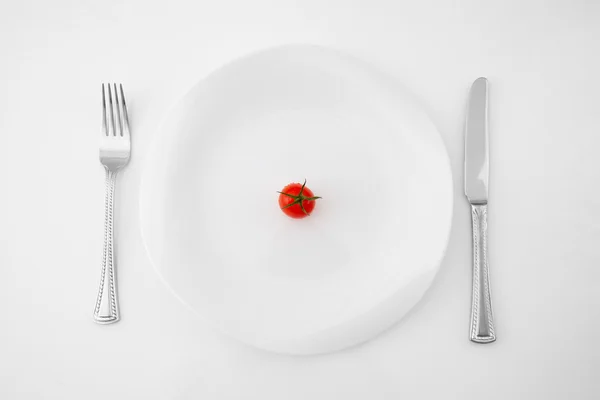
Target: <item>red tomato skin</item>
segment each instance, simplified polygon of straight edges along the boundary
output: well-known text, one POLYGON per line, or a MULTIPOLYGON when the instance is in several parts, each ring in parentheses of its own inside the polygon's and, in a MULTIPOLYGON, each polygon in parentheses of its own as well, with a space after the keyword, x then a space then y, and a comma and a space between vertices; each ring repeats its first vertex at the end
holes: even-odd
MULTIPOLYGON (((303 200, 302 204, 308 215, 303 212, 299 204, 296 204, 287 208, 282 208, 295 201, 294 199, 281 193, 279 196, 279 206, 285 215, 295 219, 301 219, 306 217, 311 214, 315 207, 316 202, 313 200, 303 200)), ((284 187, 281 192, 290 194, 295 196, 299 195, 302 185, 299 183, 291 183, 284 187)), ((306 197, 314 197, 314 193, 309 188, 305 186, 302 194, 306 197)))

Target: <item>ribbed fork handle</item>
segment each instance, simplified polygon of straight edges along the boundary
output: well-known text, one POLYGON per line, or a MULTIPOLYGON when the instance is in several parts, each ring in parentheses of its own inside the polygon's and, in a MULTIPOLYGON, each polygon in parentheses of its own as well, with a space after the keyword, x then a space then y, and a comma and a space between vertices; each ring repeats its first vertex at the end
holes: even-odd
POLYGON ((105 209, 104 244, 102 260, 101 277, 94 314, 94 319, 97 323, 104 324, 109 324, 119 321, 119 310, 117 298, 117 289, 113 245, 114 195, 117 172, 110 171, 107 167, 106 174, 105 209))
POLYGON ((488 343, 496 340, 494 329, 490 286, 489 269, 487 258, 487 204, 472 204, 473 246, 473 259, 472 302, 471 319, 470 340, 479 343, 488 343))

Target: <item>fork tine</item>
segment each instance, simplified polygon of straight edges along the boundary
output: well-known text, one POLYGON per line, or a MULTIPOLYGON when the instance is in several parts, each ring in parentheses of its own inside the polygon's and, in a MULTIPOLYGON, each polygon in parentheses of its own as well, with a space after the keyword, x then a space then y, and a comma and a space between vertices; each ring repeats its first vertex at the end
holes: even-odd
POLYGON ((105 92, 105 87, 103 83, 102 85, 102 133, 105 137, 106 136, 108 135, 107 124, 106 105, 105 92))
POLYGON ((122 109, 122 132, 123 136, 129 139, 130 138, 130 134, 128 116, 127 108, 124 93, 123 86, 121 83, 120 86, 121 99, 122 109))
POLYGON ((109 105, 108 110, 109 108, 109 120, 110 118, 108 125, 108 135, 110 136, 114 136, 115 134, 115 123, 113 111, 113 105, 111 87, 110 82, 108 85, 107 83, 108 89, 109 105))
POLYGON ((116 122, 116 127, 115 136, 123 137, 123 134, 121 115, 121 109, 120 111, 121 106, 120 104, 119 97, 116 85, 116 84, 117 83, 113 84, 115 96, 115 103, 116 117, 115 124, 116 122))

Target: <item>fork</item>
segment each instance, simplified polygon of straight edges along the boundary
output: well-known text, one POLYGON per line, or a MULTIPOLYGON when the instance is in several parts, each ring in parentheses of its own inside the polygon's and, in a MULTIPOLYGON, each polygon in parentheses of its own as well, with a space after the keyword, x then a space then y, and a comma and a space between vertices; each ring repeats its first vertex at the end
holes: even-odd
POLYGON ((130 160, 131 146, 129 123, 125 98, 122 85, 120 84, 120 97, 117 91, 117 85, 113 83, 114 93, 114 103, 110 82, 105 90, 105 84, 102 84, 102 132, 100 140, 99 158, 106 171, 105 184, 105 208, 104 241, 100 284, 94 311, 94 321, 100 324, 109 324, 119 321, 119 309, 117 293, 117 284, 115 268, 114 236, 113 231, 114 223, 114 198, 116 179, 118 173, 130 160))

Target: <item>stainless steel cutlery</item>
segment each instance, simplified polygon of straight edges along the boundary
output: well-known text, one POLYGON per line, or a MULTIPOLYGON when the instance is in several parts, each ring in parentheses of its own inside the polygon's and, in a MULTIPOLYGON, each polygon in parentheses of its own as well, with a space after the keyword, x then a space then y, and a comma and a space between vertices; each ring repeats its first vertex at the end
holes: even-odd
POLYGON ((100 147, 99 154, 100 160, 106 171, 104 243, 103 251, 100 283, 94 313, 94 320, 101 324, 109 324, 119 321, 119 312, 114 244, 114 198, 117 174, 129 162, 131 151, 131 143, 129 121, 123 88, 120 84, 117 91, 117 84, 102 84, 102 129, 100 139, 100 147))
POLYGON ((493 317, 490 286, 489 267, 487 259, 487 234, 488 220, 487 216, 488 194, 489 165, 488 120, 488 82, 486 78, 478 78, 473 84, 470 91, 465 132, 465 194, 471 206, 473 238, 473 263, 472 300, 470 334, 470 340, 479 343, 488 343, 496 340, 493 317))

